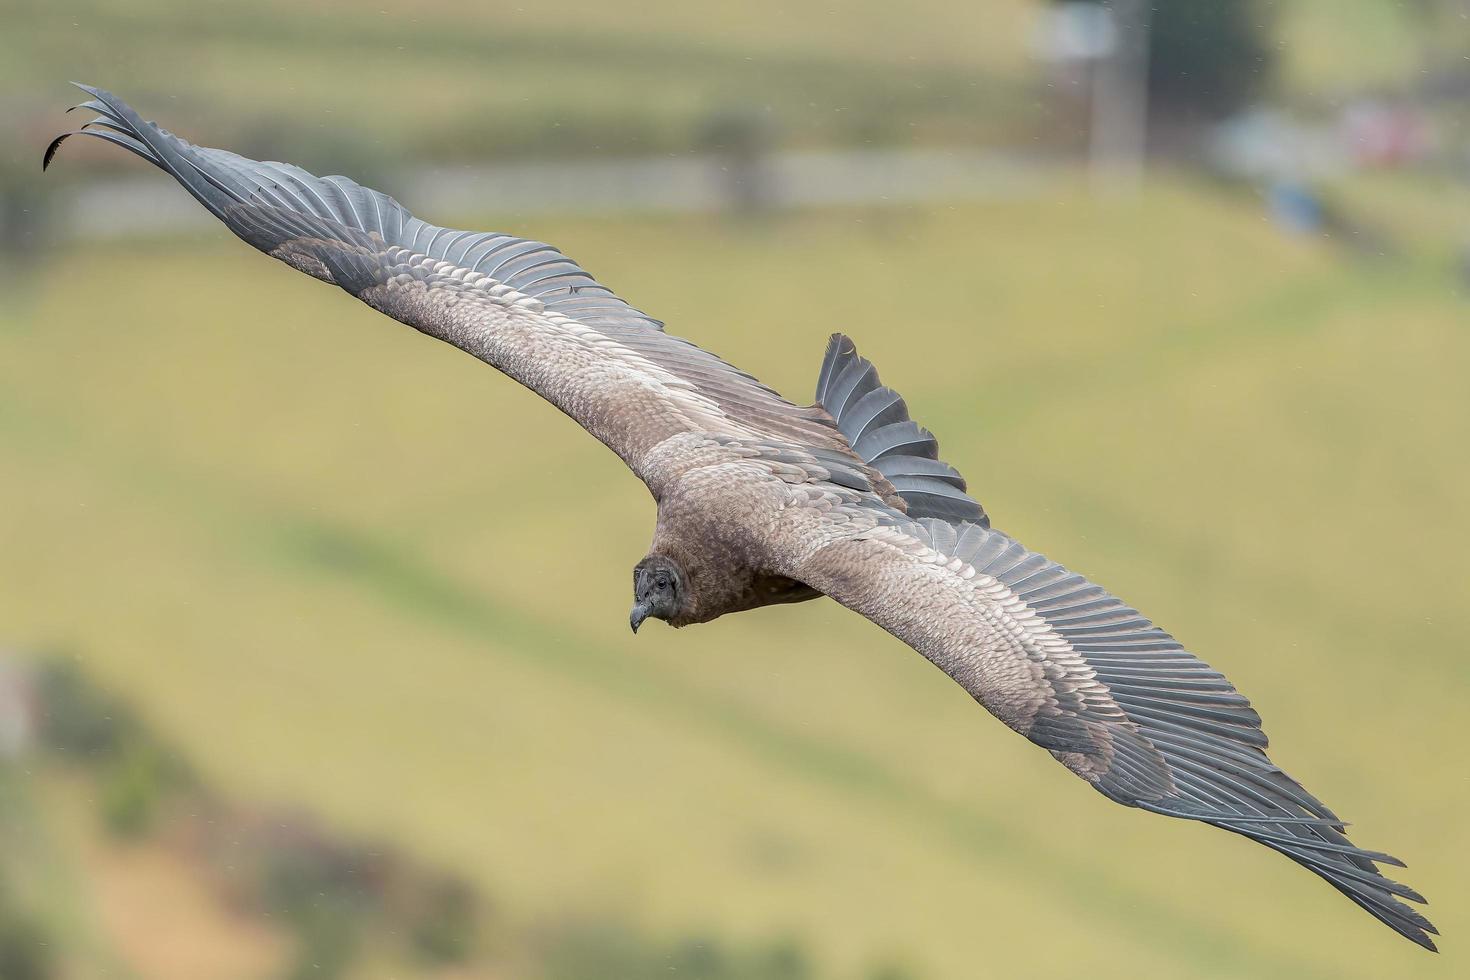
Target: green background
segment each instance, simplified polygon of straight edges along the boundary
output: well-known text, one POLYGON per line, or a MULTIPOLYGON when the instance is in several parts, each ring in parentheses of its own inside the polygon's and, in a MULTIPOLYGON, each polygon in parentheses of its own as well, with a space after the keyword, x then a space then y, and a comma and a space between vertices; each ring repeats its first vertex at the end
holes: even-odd
MULTIPOLYGON (((687 631, 626 632, 628 570, 647 548, 655 510, 644 488, 574 424, 487 368, 245 248, 222 231, 98 242, 51 240, 13 254, 0 312, 0 644, 22 651, 62 650, 132 702, 215 782, 247 798, 293 801, 347 832, 391 840, 426 860, 461 870, 489 894, 508 933, 566 914, 607 917, 656 938, 709 933, 737 943, 792 937, 824 976, 869 977, 890 963, 916 977, 1426 977, 1463 975, 1470 787, 1461 747, 1470 677, 1466 651, 1469 309, 1451 274, 1470 193, 1449 176, 1407 172, 1342 178, 1334 192, 1399 245, 1389 257, 1362 258, 1329 238, 1290 238, 1267 222, 1258 195, 1162 165, 1137 198, 1097 199, 1077 172, 1015 200, 807 210, 736 220, 719 215, 522 217, 511 200, 427 219, 553 241, 632 302, 801 402, 809 399, 827 334, 848 332, 941 443, 999 526, 1123 595, 1231 677, 1263 713, 1275 760, 1353 823, 1356 842, 1401 856, 1446 938, 1440 958, 1415 950, 1292 863, 1239 837, 1114 806, 994 721, 915 653, 829 601, 758 611, 687 631)), ((812 11, 764 1, 727 13, 670 3, 528 6, 258 4, 246 7, 150 2, 22 8, 0 42, 17 175, 63 125, 71 76, 110 88, 188 139, 320 166, 655 152, 692 144, 708 112, 762 105, 789 146, 1000 144, 1027 127, 1038 90, 1025 46, 1029 4, 852 4, 812 11)), ((1410 25, 1368 4, 1304 3, 1281 15, 1278 98, 1311 104, 1346 85, 1380 85, 1413 65, 1410 25)), ((37 820, 64 870, 36 885, 78 949, 111 945, 87 855, 58 830, 75 797, 43 789, 37 820)), ((143 163, 69 144, 43 191, 56 208, 106 167, 141 175, 143 163)), ((413 968, 364 962, 362 976, 401 976, 413 968)))

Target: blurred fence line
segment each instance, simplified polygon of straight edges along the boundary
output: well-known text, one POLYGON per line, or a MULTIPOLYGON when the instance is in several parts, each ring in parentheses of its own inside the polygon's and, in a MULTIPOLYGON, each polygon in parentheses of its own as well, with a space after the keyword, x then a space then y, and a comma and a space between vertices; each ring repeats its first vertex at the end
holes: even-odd
MULTIPOLYGON (((454 224, 456 215, 492 212, 520 215, 737 211, 829 205, 1010 198, 1035 193, 1059 173, 1063 164, 1046 158, 979 150, 918 149, 849 151, 792 151, 754 157, 714 153, 604 161, 558 161, 411 170, 385 182, 383 188, 429 220, 454 224)), ((66 239, 100 239, 198 229, 212 224, 211 218, 178 188, 150 173, 79 181, 55 199, 54 234, 66 239)))

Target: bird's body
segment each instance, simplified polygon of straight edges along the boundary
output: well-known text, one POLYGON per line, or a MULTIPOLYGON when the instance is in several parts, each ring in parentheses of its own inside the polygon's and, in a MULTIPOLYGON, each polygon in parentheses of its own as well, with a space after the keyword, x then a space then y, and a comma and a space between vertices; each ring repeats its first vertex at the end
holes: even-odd
POLYGON ((1398 861, 1351 844, 1338 817, 1267 759, 1259 716, 1227 680, 1120 599, 994 529, 956 470, 939 459, 937 443, 845 336, 833 336, 819 373, 815 404, 799 406, 708 352, 668 334, 550 246, 505 235, 457 231, 426 224, 386 196, 341 177, 318 178, 297 168, 194 146, 163 131, 105 92, 87 88, 98 116, 85 132, 119 144, 167 171, 244 241, 298 269, 342 288, 383 313, 478 357, 554 404, 620 457, 658 501, 657 523, 649 553, 634 569, 633 629, 650 616, 680 627, 767 605, 830 596, 918 650, 1009 727, 1035 742, 1103 794, 1122 804, 1216 825, 1269 846, 1310 869, 1400 934, 1432 950, 1434 926, 1401 900, 1424 901, 1416 892, 1383 876, 1374 864, 1398 861))

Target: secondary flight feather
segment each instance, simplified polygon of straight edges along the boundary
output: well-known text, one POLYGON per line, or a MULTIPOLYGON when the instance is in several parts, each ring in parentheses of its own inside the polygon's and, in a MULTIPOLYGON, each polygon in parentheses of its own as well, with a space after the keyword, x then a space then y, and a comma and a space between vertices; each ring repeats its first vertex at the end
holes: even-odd
MULTIPOLYGON (((121 146, 165 171, 241 239, 294 268, 340 287, 380 312, 483 360, 554 404, 620 457, 648 487, 659 506, 652 546, 634 570, 633 630, 651 616, 679 627, 766 605, 829 596, 906 642, 960 684, 975 700, 1109 798, 1125 805, 1214 825, 1263 843, 1314 872, 1376 918, 1415 943, 1433 950, 1433 925, 1408 903, 1425 899, 1377 869, 1397 859, 1353 845, 1336 815, 1268 759, 1260 717, 1231 683, 1125 602, 994 528, 957 469, 940 459, 936 438, 911 419, 905 402, 843 335, 833 335, 819 371, 815 404, 799 406, 623 301, 553 246, 508 235, 455 230, 423 222, 389 197, 340 176, 316 177, 299 168, 190 144, 144 119, 111 93, 81 85, 91 98, 80 106, 98 115, 77 132, 121 146)), ((42 165, 49 165, 68 133, 50 144, 42 165)))

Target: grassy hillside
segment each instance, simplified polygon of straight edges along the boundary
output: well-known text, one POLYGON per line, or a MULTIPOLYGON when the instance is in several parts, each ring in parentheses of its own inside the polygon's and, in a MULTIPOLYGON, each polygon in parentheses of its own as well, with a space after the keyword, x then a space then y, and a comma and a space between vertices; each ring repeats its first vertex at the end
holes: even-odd
POLYGON ((352 150, 363 164, 375 156, 483 160, 487 155, 531 152, 642 153, 689 148, 720 115, 736 110, 765 122, 785 141, 806 144, 900 142, 943 136, 958 140, 994 132, 1033 108, 1024 86, 1030 7, 1022 0, 973 6, 929 4, 923 16, 895 17, 890 4, 860 0, 817 12, 767 0, 725 8, 674 4, 465 5, 444 0, 380 9, 349 2, 306 4, 269 0, 248 5, 158 0, 126 5, 86 0, 63 8, 38 5, 31 17, 0 41, 0 85, 34 105, 56 104, 68 96, 59 87, 70 77, 114 88, 183 132, 205 120, 227 120, 236 132, 292 149, 352 150))
POLYGON ((654 511, 645 491, 571 423, 471 359, 420 337, 224 238, 70 250, 44 265, 32 293, 0 314, 0 641, 69 648, 188 746, 211 777, 253 796, 302 800, 350 830, 391 835, 474 876, 528 920, 568 909, 615 910, 654 932, 803 937, 822 964, 856 977, 877 962, 904 962, 923 977, 973 977, 977 962, 1010 976, 1090 975, 1357 977, 1457 975, 1469 846, 1460 828, 1470 796, 1452 752, 1470 685, 1465 571, 1452 543, 1466 539, 1465 309, 1431 256, 1353 265, 1326 245, 1281 239, 1249 210, 1183 186, 1161 185, 1136 207, 1096 205, 1065 190, 1050 201, 926 210, 820 212, 742 228, 697 218, 563 222, 526 229, 560 244, 634 301, 792 395, 808 394, 828 332, 849 331, 932 429, 1002 527, 1122 593, 1230 675, 1265 715, 1277 760, 1352 821, 1358 841, 1402 855, 1452 950, 1438 960, 1410 948, 1290 862, 1230 835, 1117 808, 992 720, 914 653, 829 602, 764 611, 685 631, 626 632, 627 571, 645 549, 654 511))
MULTIPOLYGON (((733 112, 769 126, 774 138, 796 145, 847 145, 1064 140, 1076 120, 1051 118, 1057 106, 1030 51, 1039 0, 996 0, 974 5, 928 0, 897 10, 888 2, 853 0, 816 6, 763 0, 728 6, 669 3, 468 4, 447 0, 401 5, 263 0, 246 5, 208 0, 80 0, 62 5, 23 0, 0 39, 0 118, 47 139, 55 119, 45 114, 69 98, 62 84, 71 77, 109 87, 183 133, 211 130, 308 165, 374 167, 409 159, 483 161, 496 155, 550 153, 634 154, 688 149, 733 112)), ((1463 35, 1463 23, 1449 15, 1436 27, 1409 5, 1367 0, 1302 0, 1262 6, 1277 35, 1278 97, 1323 106, 1370 86, 1392 89, 1413 82, 1426 51, 1448 52, 1463 35)), ((35 153, 27 148, 9 165, 29 171, 35 153)))

